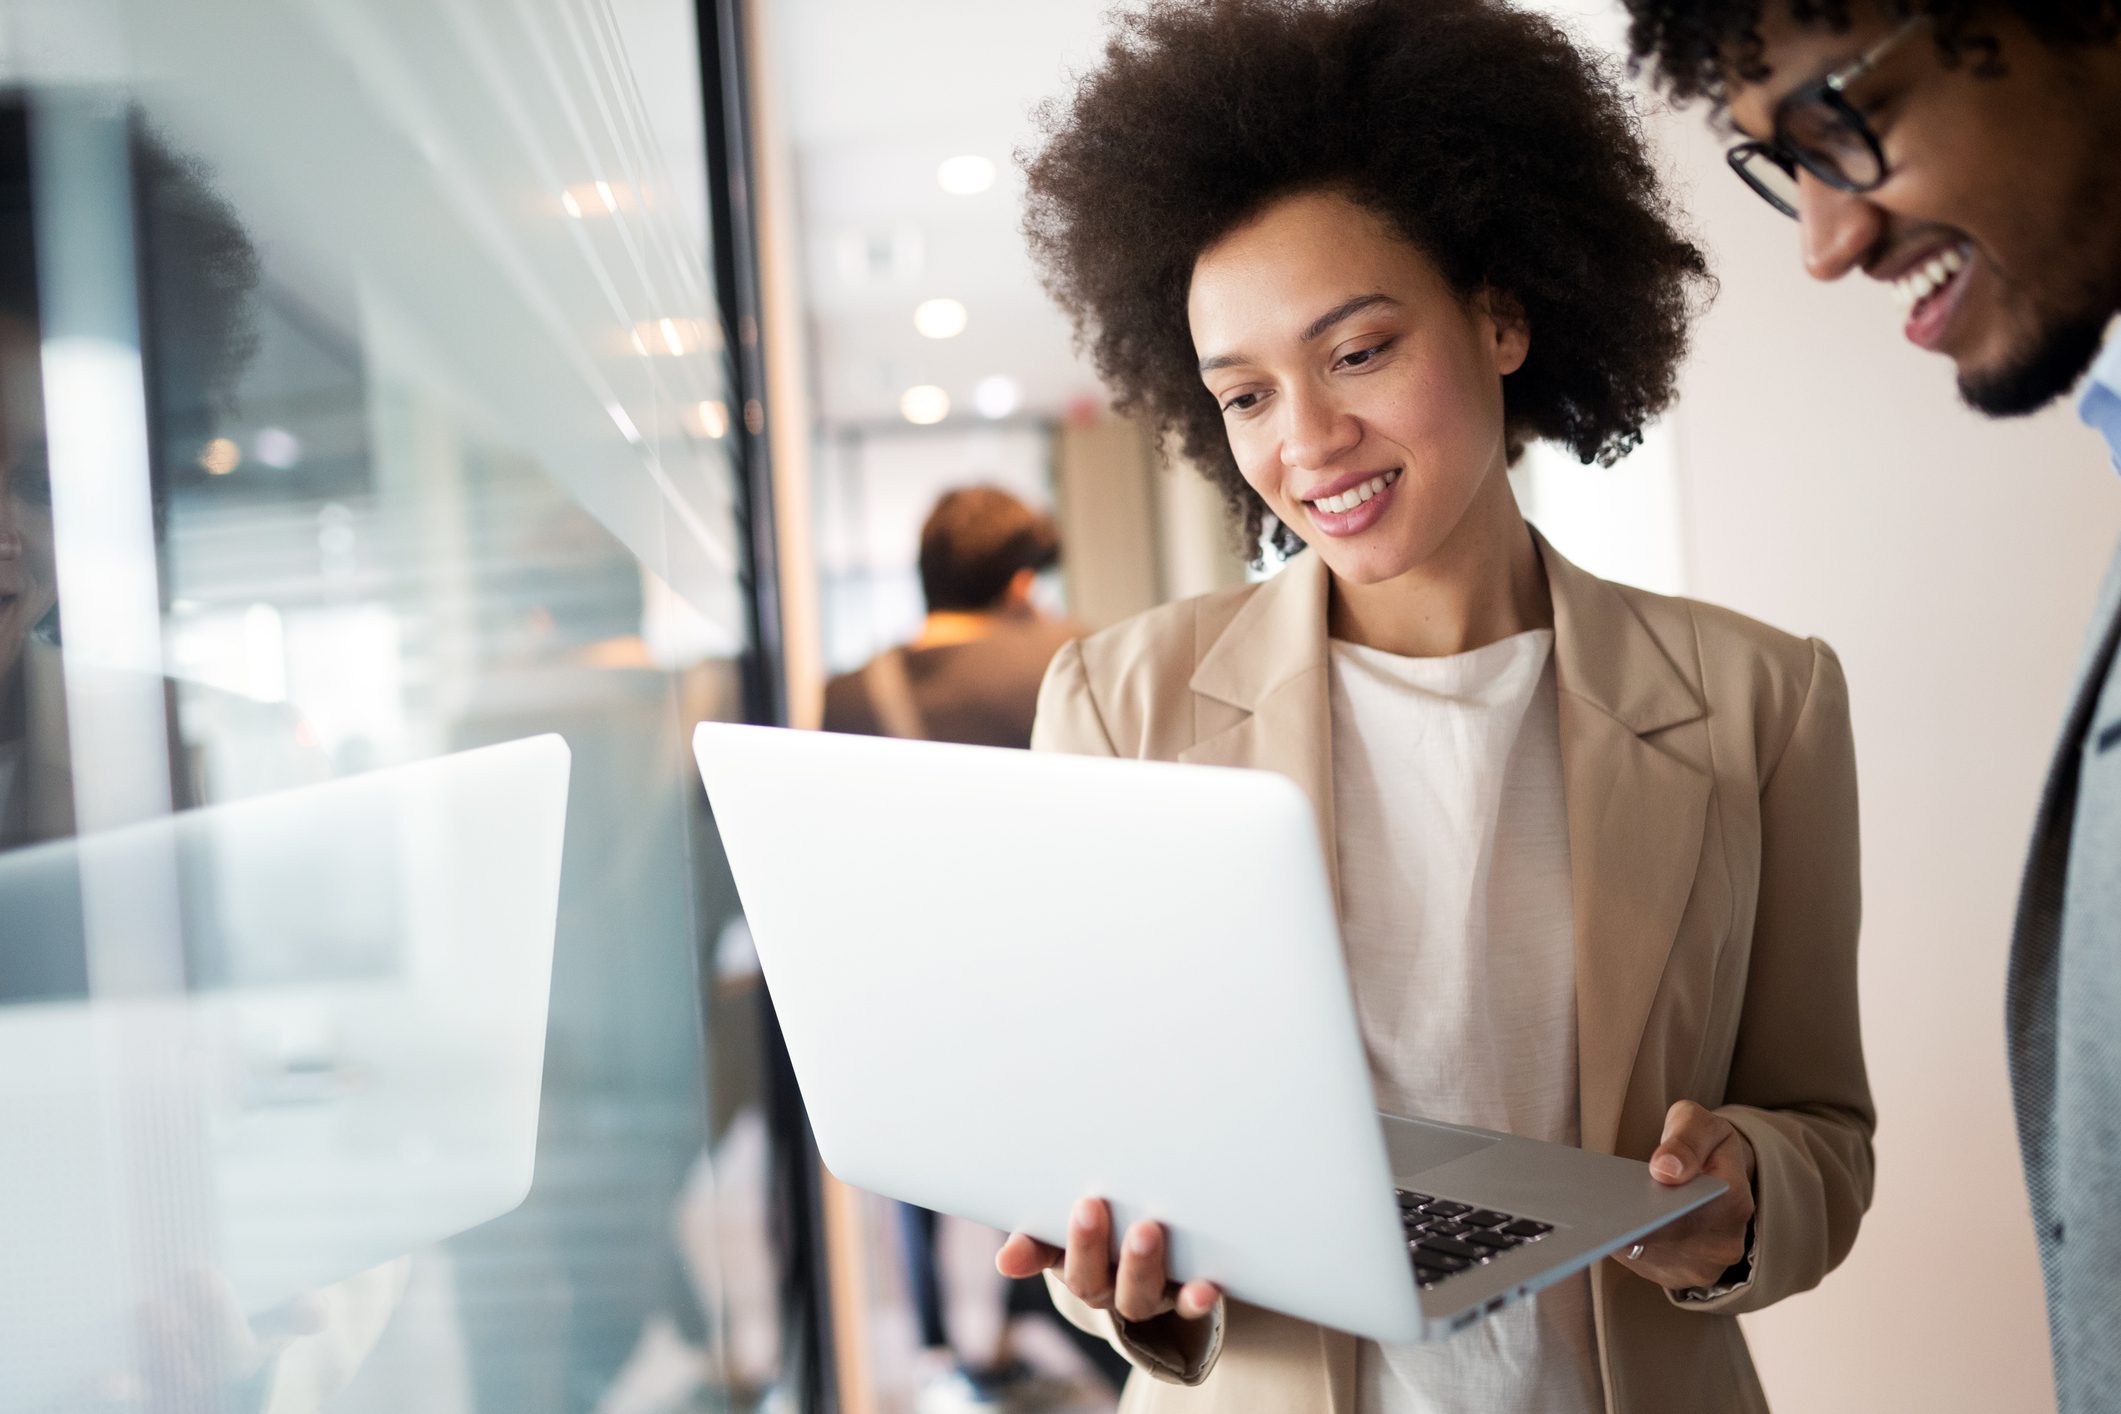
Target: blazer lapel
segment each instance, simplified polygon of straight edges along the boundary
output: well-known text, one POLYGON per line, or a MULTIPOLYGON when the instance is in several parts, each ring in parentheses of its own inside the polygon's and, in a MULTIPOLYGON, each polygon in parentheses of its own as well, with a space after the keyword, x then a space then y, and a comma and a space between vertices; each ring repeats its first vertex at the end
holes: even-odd
MULTIPOLYGON (((2121 646, 2121 553, 2117 553, 2105 580, 2039 802, 2032 839, 2020 887, 2006 991, 2009 1060, 2021 1152, 2040 1205, 2051 1163, 2060 934, 2063 900, 2082 751, 2107 675, 2101 671, 2121 646)), ((2045 1246, 2049 1219, 2045 1211, 2037 1213, 2045 1246)))
MULTIPOLYGON (((1330 686, 1327 653, 1328 574, 1317 553, 1306 551, 1255 592, 1202 656, 1189 685, 1201 702, 1203 735, 1179 756, 1182 762, 1273 770, 1296 780, 1312 801, 1336 904, 1340 893, 1333 817, 1330 686)), ((1343 1332, 1319 1326, 1324 1406, 1332 1414, 1355 1414, 1356 1338, 1343 1332)))
POLYGON ((1697 875, 1711 789, 1710 776, 1657 746, 1657 733, 1700 719, 1705 712, 1696 694, 1614 587, 1569 564, 1534 532, 1546 566, 1554 610, 1556 675, 1575 920, 1581 1141, 1587 1149, 1612 1152, 1646 1022, 1697 875))
POLYGON ((2059 740, 2051 758, 2036 820, 2036 840, 2067 831, 2068 822, 2057 817, 2072 792, 2083 743, 2106 679, 2104 669, 2114 656, 2116 635, 2121 633, 2121 551, 2117 551, 2100 589, 2096 609, 2080 654, 2059 740))
POLYGON ((1306 552, 1293 559, 1278 575, 1254 592, 1202 657, 1189 683, 1194 694, 1241 714, 1226 724, 1227 710, 1219 710, 1200 740, 1180 753, 1181 762, 1271 770, 1294 779, 1312 801, 1334 894, 1338 898, 1338 870, 1332 820, 1331 733, 1326 619, 1329 578, 1317 554, 1306 552))

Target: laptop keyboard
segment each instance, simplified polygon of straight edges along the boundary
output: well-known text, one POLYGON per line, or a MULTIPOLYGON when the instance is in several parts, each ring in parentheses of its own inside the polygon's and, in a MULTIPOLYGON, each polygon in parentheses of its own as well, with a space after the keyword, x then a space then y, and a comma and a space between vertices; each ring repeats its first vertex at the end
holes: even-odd
POLYGON ((1419 1286, 1429 1287, 1523 1245, 1539 1240, 1553 1230, 1551 1224, 1407 1190, 1395 1190, 1419 1286))

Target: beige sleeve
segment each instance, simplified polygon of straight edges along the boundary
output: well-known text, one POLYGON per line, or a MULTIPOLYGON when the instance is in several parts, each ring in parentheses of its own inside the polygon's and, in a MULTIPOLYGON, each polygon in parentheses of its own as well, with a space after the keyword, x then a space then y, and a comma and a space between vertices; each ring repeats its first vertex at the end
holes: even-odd
MULTIPOLYGON (((1052 1270, 1045 1277, 1057 1311, 1074 1325, 1108 1341, 1130 1364, 1163 1381, 1195 1385, 1207 1377, 1221 1351, 1227 1303, 1219 1302, 1207 1318, 1188 1321, 1172 1313, 1144 1323, 1119 1320, 1113 1313, 1088 1306, 1071 1293, 1052 1270)), ((1114 756, 1119 755, 1090 686, 1079 642, 1070 642, 1061 649, 1048 669, 1039 697, 1032 739, 1032 750, 1082 755, 1114 756)))
POLYGON ((1068 1290, 1056 1272, 1049 1270, 1044 1276, 1056 1310, 1072 1324, 1109 1342, 1130 1364, 1167 1383, 1196 1385, 1208 1378, 1222 1350, 1227 1301, 1218 1301, 1207 1317, 1189 1320, 1172 1313, 1144 1322, 1125 1321, 1108 1311, 1089 1307, 1068 1290))
POLYGON ((1726 1314, 1756 1310, 1817 1285, 1849 1252, 1873 1193, 1875 1113, 1861 1047, 1857 987, 1857 945, 1860 909, 1857 779, 1845 677, 1832 649, 1814 640, 1812 678, 1789 740, 1762 784, 1760 889, 1742 1017, 1721 1113, 1749 1140, 1757 1159, 1755 1236, 1750 1279, 1714 1299, 1677 1301, 1684 1309, 1726 1314))

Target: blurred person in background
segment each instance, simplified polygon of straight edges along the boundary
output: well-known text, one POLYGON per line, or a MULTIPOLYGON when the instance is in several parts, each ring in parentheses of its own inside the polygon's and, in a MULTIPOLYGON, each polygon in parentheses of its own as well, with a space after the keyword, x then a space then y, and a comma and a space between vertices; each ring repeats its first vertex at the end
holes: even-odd
POLYGON ((1029 746, 1038 686, 1056 651, 1083 630, 1038 608, 1035 591, 1039 576, 1058 565, 1062 546, 1053 520, 997 487, 977 486, 949 491, 932 508, 922 528, 917 564, 927 613, 914 640, 879 654, 860 670, 834 678, 827 686, 823 726, 829 731, 1017 748, 1029 746))
MULTIPOLYGON (((1737 133, 1729 161, 1754 190, 1797 224, 1796 252, 1809 274, 1829 282, 1857 272, 1887 288, 1912 343, 1950 359, 1963 400, 1976 411, 2002 418, 2040 410, 2086 378, 2079 409, 2121 466, 2121 345, 2108 335, 2121 300, 2121 5, 2109 0, 2008 3, 1967 0, 1722 0, 1712 3, 1630 0, 1632 49, 1676 100, 1708 99, 1713 120, 1737 133)), ((2046 1287, 2058 1399, 2065 1414, 2114 1407, 2121 1381, 2121 1040, 2121 732, 2121 555, 2102 587, 2040 806, 2016 922, 2007 1007, 2010 1061, 2021 1145, 2046 1287)))
MULTIPOLYGON (((1676 226, 1619 82, 1547 19, 1489 0, 1162 0, 1121 18, 1101 65, 1047 113, 1048 141, 1028 162, 1028 233, 1034 255, 1122 408, 1174 440, 1225 494, 1242 541, 1289 557, 1268 581, 1163 607, 1062 649, 1041 692, 1036 749, 1279 770, 1307 789, 1336 884, 1352 987, 1379 1108, 1635 1157, 1662 1183, 1716 1175, 1729 1192, 1592 1269, 1436 1343, 1383 1346, 1224 1298, 1210 1281, 1169 1282, 1159 1223, 1113 1232, 1108 1205, 1088 1194, 1072 1212, 1065 1250, 1013 1233, 996 1257, 1005 1274, 1047 1271, 1062 1308, 1136 1364, 1122 1407, 1131 1413, 1762 1410, 1766 1402, 1736 1317, 1815 1286, 1849 1251, 1872 1193, 1874 1112, 1857 1034, 1858 808, 1847 690, 1833 652, 1719 608, 1604 581, 1574 567, 1522 519, 1507 471, 1535 438, 1610 465, 1669 402, 1706 262, 1676 226)), ((1216 1085, 1216 1057, 1187 1053, 1184 1037, 1106 1037, 1089 1017, 1046 1017, 1060 1065, 1073 1045, 1138 1046, 1144 1084, 1169 1090, 1177 1124, 1190 1087, 1216 1085)), ((1409 1216, 1414 1261, 1453 1262, 1454 1212, 1409 1216)))
MULTIPOLYGON (((835 678, 827 685, 823 727, 829 731, 1021 749, 1029 747, 1039 686, 1056 652, 1082 628, 1039 609, 1035 593, 1038 576, 1058 565, 1062 546, 1054 521, 998 487, 978 486, 949 491, 934 505, 921 531, 918 566, 927 615, 911 643, 886 650, 857 671, 835 678)), ((983 1364, 969 1365, 952 1354, 936 1252, 938 1214, 903 1203, 899 1209, 923 1358, 930 1368, 917 1397, 918 1414, 1001 1406, 1035 1394, 1031 1371, 1013 1354, 1008 1323, 1015 1317, 1052 1312, 1039 1282, 1026 1278, 1009 1283, 999 1346, 983 1364)), ((1127 1368, 1103 1342, 1083 1346, 1095 1365, 1116 1382, 1127 1368)))

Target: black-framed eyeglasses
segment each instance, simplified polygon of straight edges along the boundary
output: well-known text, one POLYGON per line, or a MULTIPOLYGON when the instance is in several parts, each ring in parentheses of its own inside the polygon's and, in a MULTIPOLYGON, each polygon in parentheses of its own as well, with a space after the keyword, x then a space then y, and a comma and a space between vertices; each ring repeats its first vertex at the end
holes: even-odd
POLYGON ((1903 38, 1930 18, 1922 14, 1905 23, 1844 66, 1787 94, 1776 108, 1772 138, 1738 143, 1727 151, 1727 161, 1748 186, 1786 216, 1797 218, 1799 172, 1807 172, 1830 187, 1850 193, 1870 192, 1882 185, 1889 174, 1882 146, 1861 109, 1847 97, 1846 90, 1872 71, 1903 38))

